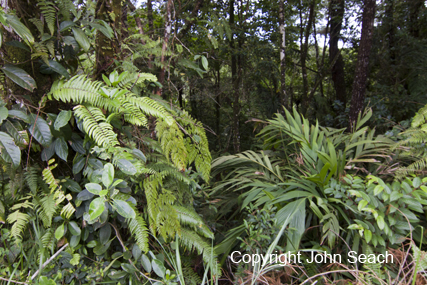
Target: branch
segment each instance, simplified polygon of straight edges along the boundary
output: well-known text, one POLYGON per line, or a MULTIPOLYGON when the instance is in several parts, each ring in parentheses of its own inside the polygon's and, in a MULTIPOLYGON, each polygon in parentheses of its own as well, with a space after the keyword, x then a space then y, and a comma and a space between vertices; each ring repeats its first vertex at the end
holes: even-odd
POLYGON ((50 258, 44 263, 40 269, 35 272, 31 278, 31 280, 34 280, 40 272, 46 266, 55 258, 67 247, 68 247, 69 244, 67 243, 62 247, 50 258))

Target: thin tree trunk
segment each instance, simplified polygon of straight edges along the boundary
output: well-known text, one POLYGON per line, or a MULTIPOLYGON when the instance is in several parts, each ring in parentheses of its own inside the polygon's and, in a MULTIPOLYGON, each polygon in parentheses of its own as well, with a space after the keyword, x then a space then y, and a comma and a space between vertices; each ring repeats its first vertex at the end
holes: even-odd
POLYGON ((114 36, 111 40, 102 33, 98 31, 96 38, 96 71, 95 78, 100 80, 103 73, 108 73, 116 58, 116 57, 120 55, 121 28, 122 5, 120 0, 103 0, 97 2, 96 11, 96 18, 98 19, 105 20, 111 23, 113 28, 114 36), (108 16, 113 13, 116 16, 108 16))
MULTIPOLYGON (((166 11, 165 28, 161 57, 161 64, 162 68, 159 75, 159 83, 163 85, 164 85, 165 81, 165 72, 166 68, 165 63, 165 55, 171 33, 172 27, 172 10, 173 0, 168 0, 167 2, 166 11)), ((159 88, 157 92, 157 95, 162 96, 163 88, 159 88)))
MULTIPOLYGON (((152 2, 151 0, 147 0, 147 15, 149 31, 150 38, 152 38, 152 36, 154 33, 153 17, 152 2)), ((153 55, 150 55, 148 63, 148 68, 151 69, 152 67, 153 55)))
POLYGON ((221 109, 221 91, 220 78, 221 80, 220 73, 220 66, 217 71, 217 83, 216 85, 218 94, 216 100, 216 131, 218 142, 218 150, 221 150, 221 132, 220 128, 221 116, 221 112, 220 107, 221 109))
POLYGON ((309 13, 308 20, 306 26, 304 39, 304 43, 301 47, 301 57, 300 55, 303 81, 303 91, 301 103, 302 114, 306 114, 310 104, 310 101, 308 95, 308 84, 307 71, 306 62, 308 51, 308 47, 310 32, 312 26, 314 21, 316 0, 313 0, 310 5, 309 9, 309 13))
POLYGON ((344 15, 344 0, 331 0, 330 5, 330 33, 329 58, 331 65, 331 75, 336 95, 336 99, 342 102, 345 106, 347 101, 344 68, 345 64, 342 57, 341 52, 338 47, 338 43, 342 27, 342 23, 344 15))
POLYGON ((285 53, 286 41, 285 43, 286 36, 285 32, 284 15, 284 0, 280 0, 279 15, 279 21, 281 37, 280 56, 280 68, 281 76, 280 80, 281 84, 281 97, 282 103, 285 108, 289 110, 290 109, 289 100, 289 96, 286 91, 286 60, 285 53))
POLYGON ((229 10, 229 16, 230 14, 229 23, 230 27, 232 30, 232 36, 230 40, 230 46, 232 55, 231 56, 231 70, 232 76, 233 96, 234 100, 233 105, 233 119, 232 126, 233 138, 233 142, 234 152, 237 153, 240 151, 240 144, 239 121, 239 81, 237 69, 237 57, 235 48, 234 37, 234 0, 230 0, 229 5, 230 5, 229 10))
POLYGON ((364 103, 369 64, 369 58, 372 45, 372 41, 373 35, 375 14, 376 0, 365 0, 362 21, 362 31, 357 63, 356 66, 355 75, 353 84, 351 104, 349 118, 349 125, 351 131, 361 111, 362 111, 364 103))

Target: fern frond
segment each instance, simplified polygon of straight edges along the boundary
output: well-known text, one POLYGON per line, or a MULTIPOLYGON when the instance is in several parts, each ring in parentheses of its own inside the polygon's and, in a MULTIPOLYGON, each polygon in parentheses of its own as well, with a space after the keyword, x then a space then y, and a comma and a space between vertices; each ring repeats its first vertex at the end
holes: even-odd
POLYGON ((22 235, 30 219, 30 217, 28 214, 20 212, 19 210, 16 211, 8 215, 7 222, 11 224, 13 224, 11 230, 11 234, 17 244, 18 243, 22 240, 22 235))
MULTIPOLYGON (((72 203, 68 202, 62 209, 60 213, 61 217, 62 217, 66 219, 70 219, 72 215, 76 211, 72 203)), ((68 197, 69 202, 71 199, 71 197, 68 197)), ((66 198, 68 196, 67 194, 66 198)))
POLYGON ((101 87, 104 83, 97 81, 93 81, 89 79, 82 75, 77 75, 66 81, 64 80, 55 81, 53 85, 49 94, 54 98, 58 100, 62 101, 66 103, 72 102, 78 104, 88 103, 94 106, 110 111, 116 111, 120 106, 120 102, 116 100, 112 100, 103 96, 98 92, 101 87))
POLYGON ((70 21, 71 19, 71 15, 76 15, 76 8, 72 0, 56 0, 56 3, 59 9, 59 13, 64 17, 64 20, 70 21))
POLYGON ((41 236, 41 241, 44 248, 51 250, 53 250, 53 249, 55 245, 54 229, 52 228, 48 228, 42 237, 41 236))
POLYGON ((184 207, 175 205, 172 207, 177 211, 178 217, 179 220, 181 225, 186 225, 191 227, 198 232, 200 232, 204 236, 208 238, 213 239, 214 235, 206 225, 197 213, 184 207))
POLYGON ((42 0, 36 5, 38 5, 47 25, 50 32, 51 36, 53 36, 55 30, 56 12, 53 2, 42 0))
POLYGON ((118 85, 122 88, 129 89, 134 85, 142 84, 145 80, 146 81, 156 82, 157 80, 156 76, 152 74, 148 73, 129 73, 122 79, 118 85))
POLYGON ((147 97, 141 97, 129 96, 125 99, 128 101, 133 105, 141 110, 145 114, 153 116, 157 118, 161 118, 170 126, 174 121, 173 117, 169 114, 165 108, 152 99, 147 97))
POLYGON ((149 250, 148 245, 148 230, 146 224, 144 220, 141 216, 137 214, 135 218, 131 219, 127 219, 127 223, 130 231, 133 236, 135 237, 136 241, 137 244, 142 251, 146 252, 149 250))
POLYGON ((210 245, 194 232, 189 230, 185 228, 181 228, 181 234, 179 237, 179 242, 186 248, 190 250, 195 250, 203 256, 203 260, 208 264, 210 268, 213 272, 215 276, 218 276, 219 270, 219 266, 217 261, 217 257, 212 245, 210 245))
POLYGON ((42 35, 44 34, 44 24, 42 20, 36 18, 32 18, 28 20, 35 25, 41 36, 42 35))
POLYGON ((33 193, 34 195, 37 191, 38 185, 37 181, 38 182, 39 173, 40 169, 37 167, 32 166, 28 168, 26 173, 24 174, 24 178, 27 185, 33 193))
POLYGON ((38 211, 39 215, 41 218, 43 223, 46 228, 50 227, 52 223, 52 219, 57 210, 57 207, 55 199, 53 194, 49 194, 44 197, 40 200, 40 206, 38 211))
POLYGON ((100 109, 95 107, 79 105, 74 108, 74 114, 78 119, 83 121, 83 126, 84 130, 99 146, 106 147, 114 146, 119 144, 117 140, 117 134, 115 134, 111 125, 105 122, 106 120, 104 115, 100 109))

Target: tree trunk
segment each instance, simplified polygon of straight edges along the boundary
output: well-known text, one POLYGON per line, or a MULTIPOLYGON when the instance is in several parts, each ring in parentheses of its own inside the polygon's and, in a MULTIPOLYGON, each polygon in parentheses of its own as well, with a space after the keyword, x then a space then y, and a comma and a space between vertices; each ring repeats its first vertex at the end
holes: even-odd
MULTIPOLYGON (((159 83, 163 85, 164 85, 165 79, 165 72, 166 68, 165 59, 165 55, 171 33, 172 27, 172 10, 173 0, 168 0, 167 2, 166 11, 165 24, 165 28, 161 57, 161 64, 162 68, 159 75, 159 83)), ((157 95, 162 96, 163 90, 163 88, 159 88, 157 92, 157 95)))
POLYGON ((281 92, 281 100, 284 107, 289 110, 290 109, 289 100, 289 96, 286 91, 286 64, 285 51, 286 43, 285 41, 286 37, 285 33, 284 14, 284 0, 280 0, 279 15, 279 21, 281 38, 280 55, 280 68, 281 76, 280 80, 281 84, 280 88, 281 92))
POLYGON ((344 68, 345 63, 338 47, 338 42, 340 38, 340 34, 342 27, 342 23, 344 15, 344 0, 331 0, 330 5, 330 33, 329 58, 331 66, 331 75, 336 95, 336 99, 342 102, 345 106, 347 101, 344 68))
POLYGON ((423 9, 425 1, 423 0, 407 0, 409 7, 409 29, 410 35, 416 38, 420 37, 420 23, 419 18, 418 20, 420 14, 423 9))
POLYGON ((375 14, 376 0, 365 0, 365 1, 362 19, 362 31, 360 44, 353 85, 351 105, 349 117, 349 126, 351 131, 356 121, 359 113, 362 111, 364 103, 365 95, 369 64, 369 58, 372 45, 372 41, 373 35, 375 14))
POLYGON ((234 0, 230 0, 229 5, 229 24, 232 31, 232 36, 230 40, 231 58, 231 71, 232 75, 233 97, 234 98, 233 105, 233 115, 232 128, 233 136, 232 134, 234 152, 237 153, 240 151, 240 143, 239 120, 239 114, 240 110, 239 101, 239 79, 237 67, 238 56, 236 54, 234 39, 234 29, 235 31, 234 22, 234 0))
POLYGON ((309 13, 308 20, 306 26, 304 39, 304 43, 301 47, 301 54, 300 58, 301 62, 301 66, 303 81, 303 92, 301 102, 301 110, 302 114, 306 114, 310 104, 310 101, 308 95, 308 84, 307 71, 306 62, 308 51, 308 47, 310 32, 312 26, 314 21, 316 0, 313 0, 310 5, 309 9, 309 13))
POLYGON ((121 28, 122 6, 121 0, 102 0, 97 2, 96 11, 96 18, 109 22, 110 22, 115 35, 110 39, 103 34, 102 32, 98 31, 96 37, 96 72, 94 77, 99 80, 100 80, 103 73, 108 73, 115 60, 120 53, 121 33, 121 28))

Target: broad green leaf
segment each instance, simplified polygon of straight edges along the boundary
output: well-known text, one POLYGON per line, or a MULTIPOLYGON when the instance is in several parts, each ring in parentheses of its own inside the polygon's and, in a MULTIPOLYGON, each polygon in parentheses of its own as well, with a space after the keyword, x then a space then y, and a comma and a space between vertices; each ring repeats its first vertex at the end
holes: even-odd
POLYGON ((164 278, 166 270, 166 269, 161 261, 157 259, 153 259, 152 262, 152 266, 153 270, 159 277, 164 278))
POLYGON ((108 163, 104 165, 104 170, 102 176, 102 182, 104 185, 104 186, 108 188, 110 186, 114 179, 114 166, 110 163, 108 163))
MULTIPOLYGON (((70 264, 74 266, 78 265, 80 261, 80 255, 78 253, 74 253, 76 254, 73 254, 73 258, 70 260, 70 264)), ((56 284, 55 281, 54 284, 56 284)))
POLYGON ((90 22, 89 21, 89 25, 93 28, 94 28, 99 31, 103 34, 108 38, 111 39, 113 36, 113 31, 106 28, 104 25, 96 23, 90 22))
MULTIPOLYGON (((134 267, 130 264, 126 263, 122 263, 121 266, 122 269, 131 274, 132 274, 136 271, 134 267)), ((131 257, 127 258, 126 258, 125 254, 124 257, 124 258, 128 259, 131 257)))
POLYGON ((93 220, 97 218, 101 215, 104 210, 105 206, 104 207, 105 199, 102 197, 100 197, 93 200, 90 205, 89 210, 90 219, 93 220))
POLYGON ((59 74, 64 76, 67 80, 68 78, 69 80, 70 76, 66 68, 65 68, 59 63, 57 61, 49 60, 49 67, 54 71, 59 74))
POLYGON ((369 202, 365 200, 361 200, 358 205, 358 210, 360 211, 364 209, 368 203, 369 202))
POLYGON ((421 185, 421 179, 418 177, 416 177, 414 178, 412 183, 414 188, 419 188, 421 185))
POLYGON ((60 32, 62 32, 76 25, 75 24, 75 23, 71 21, 64 21, 62 22, 61 22, 59 26, 60 32))
POLYGON ((86 185, 85 183, 85 188, 91 193, 96 195, 100 195, 98 194, 100 193, 102 189, 101 185, 100 185, 96 183, 87 183, 86 185))
POLYGON ((13 110, 13 109, 8 111, 8 116, 13 118, 15 119, 19 119, 27 123, 30 123, 30 118, 27 114, 20 110, 13 110))
POLYGON ((141 262, 143 267, 147 273, 150 273, 152 269, 151 263, 148 257, 146 256, 148 255, 142 254, 141 258, 141 262))
POLYGON ((124 173, 129 175, 133 175, 136 174, 137 171, 134 165, 129 161, 125 159, 122 159, 118 160, 117 164, 120 170, 124 173))
POLYGON ((55 234, 55 238, 58 240, 62 238, 65 233, 65 229, 64 224, 62 224, 56 229, 55 234))
POLYGON ((9 64, 6 64, 1 68, 5 75, 18 85, 23 88, 32 92, 35 88, 37 88, 35 80, 30 76, 27 72, 20 68, 9 64))
POLYGON ((109 274, 108 272, 108 276, 112 279, 116 280, 122 278, 127 275, 128 275, 128 273, 124 271, 119 271, 111 270, 109 274))
POLYGON ((86 161, 86 157, 79 155, 77 155, 73 160, 73 174, 77 174, 78 173, 82 170, 85 165, 86 161))
POLYGON ((92 199, 94 196, 95 195, 91 193, 87 190, 86 189, 82 190, 77 196, 77 199, 81 201, 84 201, 92 199))
POLYGON ((62 110, 58 115, 55 121, 54 126, 55 130, 58 130, 68 124, 69 119, 70 120, 72 113, 73 112, 71 110, 67 110, 69 111, 62 110))
POLYGON ((366 229, 364 231, 364 236, 367 243, 369 243, 372 238, 372 232, 370 230, 366 229))
POLYGON ((71 36, 64 36, 63 39, 65 45, 68 45, 72 47, 74 51, 75 50, 78 50, 79 46, 79 45, 75 38, 71 36))
POLYGON ((142 151, 138 149, 133 149, 132 152, 134 155, 143 161, 144 161, 144 163, 146 162, 146 158, 142 151))
POLYGON ((81 237, 80 235, 77 236, 73 235, 70 239, 70 246, 74 248, 77 247, 80 241, 81 237))
POLYGON ((73 236, 79 236, 81 234, 81 230, 77 223, 75 221, 71 221, 68 225, 68 227, 70 231, 73 236))
POLYGON ((90 47, 90 44, 89 40, 84 32, 79 28, 72 28, 72 29, 75 39, 83 50, 86 52, 88 51, 90 47))
POLYGON ((52 135, 49 126, 45 120, 39 116, 38 117, 34 114, 31 114, 30 119, 30 125, 29 130, 32 135, 39 143, 45 147, 49 147, 52 142, 52 135))
POLYGON ((59 137, 55 142, 55 151, 58 156, 63 160, 66 162, 67 162, 68 150, 68 146, 63 137, 59 137))
POLYGON ((7 22, 18 35, 25 41, 30 44, 34 44, 34 38, 30 31, 16 16, 7 14, 9 15, 6 15, 7 22))
POLYGON ((382 216, 378 216, 377 218, 377 222, 378 226, 381 230, 383 230, 385 226, 385 222, 383 217, 382 216))
POLYGON ((126 201, 120 200, 114 200, 113 207, 118 213, 119 214, 125 218, 135 218, 136 214, 134 210, 132 208, 126 201))
POLYGON ((101 227, 99 233, 99 237, 101 244, 103 244, 107 243, 110 238, 112 230, 110 225, 108 223, 101 227))
POLYGON ((101 255, 105 253, 108 249, 109 248, 112 241, 113 240, 111 240, 106 243, 102 244, 103 243, 99 243, 93 250, 96 255, 101 255))
POLYGON ((140 257, 142 253, 142 252, 138 245, 135 243, 133 246, 132 250, 132 254, 135 260, 138 260, 140 257))
POLYGON ((0 107, 0 125, 1 125, 3 120, 5 120, 8 116, 9 113, 7 108, 3 107, 0 107))
POLYGON ((0 132, 0 155, 4 161, 5 161, 12 164, 15 169, 19 166, 21 159, 21 152, 18 146, 16 146, 15 141, 14 143, 13 138, 6 133, 4 132, 0 132))
POLYGON ((208 61, 206 57, 204 56, 201 57, 202 61, 202 65, 203 67, 207 72, 208 68, 208 61))

